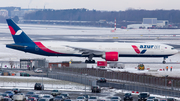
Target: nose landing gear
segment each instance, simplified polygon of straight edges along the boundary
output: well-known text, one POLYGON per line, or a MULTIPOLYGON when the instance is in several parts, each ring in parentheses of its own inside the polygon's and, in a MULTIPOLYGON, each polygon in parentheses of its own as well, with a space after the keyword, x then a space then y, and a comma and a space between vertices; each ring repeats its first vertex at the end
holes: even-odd
POLYGON ((165 64, 167 62, 164 60, 167 60, 165 59, 169 57, 164 57, 163 60, 163 62, 161 63, 165 64))

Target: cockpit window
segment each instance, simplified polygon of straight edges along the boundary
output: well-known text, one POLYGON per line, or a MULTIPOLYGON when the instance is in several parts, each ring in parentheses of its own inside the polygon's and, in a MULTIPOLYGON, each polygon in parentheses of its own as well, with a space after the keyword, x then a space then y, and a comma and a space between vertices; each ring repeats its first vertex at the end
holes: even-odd
POLYGON ((172 51, 174 48, 171 48, 172 51))

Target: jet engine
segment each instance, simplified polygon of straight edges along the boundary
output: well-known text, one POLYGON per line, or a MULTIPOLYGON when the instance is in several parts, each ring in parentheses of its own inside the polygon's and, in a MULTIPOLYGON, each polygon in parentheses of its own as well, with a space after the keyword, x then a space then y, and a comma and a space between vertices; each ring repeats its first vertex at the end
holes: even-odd
POLYGON ((102 55, 102 58, 106 60, 107 61, 118 61, 119 54, 117 53, 119 52, 104 52, 106 53, 102 55))

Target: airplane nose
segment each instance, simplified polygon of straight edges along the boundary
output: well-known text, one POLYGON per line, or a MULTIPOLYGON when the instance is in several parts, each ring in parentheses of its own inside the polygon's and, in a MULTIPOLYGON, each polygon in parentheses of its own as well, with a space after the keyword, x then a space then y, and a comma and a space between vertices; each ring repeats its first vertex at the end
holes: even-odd
POLYGON ((176 48, 174 51, 174 54, 177 54, 179 52, 176 48))

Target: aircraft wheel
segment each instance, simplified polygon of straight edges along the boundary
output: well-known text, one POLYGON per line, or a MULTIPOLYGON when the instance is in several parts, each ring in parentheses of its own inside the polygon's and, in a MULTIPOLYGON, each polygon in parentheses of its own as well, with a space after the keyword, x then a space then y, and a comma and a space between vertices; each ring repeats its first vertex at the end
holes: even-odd
POLYGON ((95 60, 92 60, 92 63, 95 63, 95 60))
POLYGON ((161 62, 164 64, 167 62, 165 61, 161 62))
POLYGON ((89 61, 87 60, 85 60, 85 63, 89 63, 89 61))

